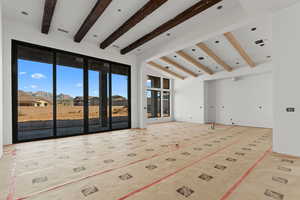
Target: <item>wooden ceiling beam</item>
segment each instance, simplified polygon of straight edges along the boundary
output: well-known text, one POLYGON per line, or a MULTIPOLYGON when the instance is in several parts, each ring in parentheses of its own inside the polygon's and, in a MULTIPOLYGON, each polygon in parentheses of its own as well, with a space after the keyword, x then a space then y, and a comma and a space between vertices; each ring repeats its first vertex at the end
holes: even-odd
POLYGON ((45 0, 44 10, 42 23, 41 32, 44 34, 48 34, 51 24, 53 16, 57 2, 57 0, 45 0))
POLYGON ((151 32, 142 37, 123 49, 121 50, 121 54, 125 54, 137 48, 155 38, 163 33, 164 33, 182 23, 188 20, 198 14, 204 11, 218 3, 222 1, 223 0, 202 0, 186 10, 179 14, 177 16, 163 24, 158 27, 151 32))
POLYGON ((234 69, 227 64, 218 56, 205 44, 205 43, 201 42, 195 45, 198 47, 214 60, 214 61, 223 67, 226 71, 230 72, 234 69))
POLYGON ((127 32, 144 19, 168 1, 169 0, 149 0, 148 2, 130 18, 115 31, 100 44, 100 48, 103 49, 107 48, 110 45, 124 34, 127 32))
POLYGON ((151 61, 149 62, 148 63, 148 64, 156 68, 172 75, 173 76, 174 76, 182 80, 186 79, 182 76, 172 71, 167 69, 161 65, 156 63, 152 61, 151 61))
POLYGON ((183 51, 182 50, 180 51, 175 52, 188 62, 199 68, 201 70, 210 75, 213 75, 214 73, 213 71, 206 66, 202 64, 192 57, 183 51))
POLYGON ((74 37, 74 41, 77 42, 81 42, 88 32, 93 26, 99 18, 104 12, 108 6, 109 6, 112 1, 113 0, 98 0, 94 7, 85 20, 78 31, 74 37))
POLYGON ((192 71, 187 69, 178 63, 174 61, 167 57, 161 57, 160 59, 165 62, 171 65, 184 72, 191 75, 191 76, 195 77, 199 76, 197 74, 192 71))
POLYGON ((237 51, 242 57, 250 67, 256 67, 256 65, 249 55, 246 52, 242 47, 239 42, 231 32, 228 32, 223 35, 226 37, 226 38, 237 51))

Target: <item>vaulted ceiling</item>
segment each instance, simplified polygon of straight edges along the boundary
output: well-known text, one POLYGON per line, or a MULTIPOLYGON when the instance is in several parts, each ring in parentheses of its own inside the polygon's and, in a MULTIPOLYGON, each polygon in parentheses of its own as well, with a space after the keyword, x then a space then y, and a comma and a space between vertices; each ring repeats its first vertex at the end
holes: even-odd
POLYGON ((73 38, 75 42, 90 42, 104 49, 109 47, 118 49, 121 54, 134 53, 139 53, 145 45, 151 43, 159 38, 163 39, 171 34, 178 27, 182 26, 193 17, 199 18, 202 15, 214 16, 219 11, 218 7, 225 7, 224 12, 231 10, 238 0, 187 0, 183 1, 165 0, 130 0, 126 1, 122 0, 45 0, 40 1, 34 0, 18 1, 20 0, 4 0, 4 17, 10 19, 33 25, 38 28, 45 34, 51 34, 59 31, 67 37, 73 38))
POLYGON ((165 73, 171 72, 170 76, 174 76, 174 73, 179 76, 174 77, 182 79, 189 77, 196 77, 205 74, 213 75, 218 72, 223 71, 231 72, 242 67, 254 68, 261 64, 271 61, 272 57, 272 27, 270 21, 266 19, 261 19, 260 21, 254 22, 236 30, 222 34, 204 41, 200 41, 194 45, 153 60, 148 64, 152 67, 157 68, 153 63, 165 68, 165 73))
MULTIPOLYGON (((3 0, 4 19, 20 22, 32 27, 36 30, 45 34, 54 34, 71 39, 75 42, 88 43, 95 45, 100 49, 112 49, 123 54, 132 54, 140 56, 161 47, 161 44, 174 43, 195 30, 201 30, 205 32, 208 27, 217 22, 230 21, 241 14, 246 16, 258 10, 275 10, 296 2, 296 0, 272 0, 272 2, 257 0, 159 0, 32 0, 3 0)), ((271 50, 272 41, 271 32, 271 23, 262 19, 261 20, 229 32, 220 34, 205 41, 197 41, 194 45, 177 50, 172 53, 150 61, 150 66, 159 67, 165 73, 169 71, 178 78, 195 77, 204 74, 212 75, 220 71, 226 71, 230 72, 242 67, 254 67, 272 59, 271 50)))

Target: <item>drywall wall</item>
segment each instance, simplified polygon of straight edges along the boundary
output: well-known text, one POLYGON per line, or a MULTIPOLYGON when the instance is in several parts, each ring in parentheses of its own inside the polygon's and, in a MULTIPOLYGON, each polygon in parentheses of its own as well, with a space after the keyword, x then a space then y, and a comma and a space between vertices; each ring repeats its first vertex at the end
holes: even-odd
POLYGON ((5 125, 4 130, 4 144, 12 144, 12 100, 11 96, 12 92, 11 85, 11 40, 13 39, 31 43, 63 50, 113 61, 131 65, 131 87, 132 113, 131 111, 132 119, 132 127, 134 128, 138 127, 137 95, 138 90, 137 87, 137 78, 138 74, 136 58, 135 56, 123 56, 117 51, 108 50, 106 51, 100 49, 97 44, 92 44, 83 42, 81 43, 77 43, 73 42, 72 36, 66 36, 61 33, 55 32, 51 32, 47 35, 41 34, 40 27, 36 27, 28 24, 17 23, 4 18, 3 25, 3 31, 4 44, 3 58, 4 63, 2 79, 3 78, 4 87, 3 93, 5 94, 3 115, 5 116, 3 121, 5 125))
POLYGON ((299 89, 300 81, 299 77, 300 71, 299 63, 300 47, 300 28, 298 25, 298 21, 300 17, 300 2, 290 7, 285 9, 274 15, 273 24, 274 57, 274 71, 273 75, 274 87, 274 120, 273 143, 273 150, 276 152, 298 156, 300 156, 300 147, 299 143, 300 139, 299 129, 300 115, 300 94, 299 89), (287 107, 295 108, 295 112, 287 112, 287 107))
MULTIPOLYGON (((4 112, 3 111, 3 80, 1 79, 3 71, 3 67, 2 50, 3 47, 2 42, 2 0, 0 3, 0 113, 4 112)), ((2 156, 3 152, 3 116, 4 115, 0 114, 0 157, 2 156)))
POLYGON ((237 125, 259 127, 272 128, 273 113, 272 110, 272 73, 266 73, 268 74, 263 74, 226 79, 207 81, 206 86, 206 104, 205 108, 206 114, 206 122, 214 122, 224 124, 233 124, 237 125))
POLYGON ((199 78, 189 78, 184 80, 180 80, 176 79, 174 83, 174 116, 176 121, 182 121, 198 123, 204 123, 205 119, 204 113, 205 97, 204 99, 205 86, 205 82, 199 78))

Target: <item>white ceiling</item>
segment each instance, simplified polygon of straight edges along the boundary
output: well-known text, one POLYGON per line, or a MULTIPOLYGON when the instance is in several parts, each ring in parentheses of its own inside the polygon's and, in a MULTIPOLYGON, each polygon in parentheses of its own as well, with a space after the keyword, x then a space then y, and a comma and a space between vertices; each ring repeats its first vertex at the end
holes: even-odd
MULTIPOLYGON (((272 59, 272 27, 270 19, 261 19, 258 21, 252 23, 233 31, 232 32, 239 42, 243 48, 255 63, 258 67, 261 64, 268 62, 272 59), (265 44, 262 46, 255 44, 255 41, 263 39, 265 44)), ((233 68, 233 70, 243 67, 249 67, 248 65, 239 54, 233 47, 225 37, 224 35, 219 35, 209 39, 204 42, 210 49, 226 63, 233 68)), ((199 48, 195 45, 186 48, 182 50, 195 59, 200 63, 208 67, 216 73, 224 70, 222 66, 220 65, 204 52, 199 48)), ((173 54, 167 55, 167 57, 180 64, 186 68, 200 75, 205 74, 195 66, 185 60, 175 53, 171 53, 173 54)), ((153 61, 185 77, 190 76, 186 73, 179 70, 175 67, 163 62, 159 59, 152 60, 153 61)))
MULTIPOLYGON (((98 45, 122 24, 144 5, 149 1, 147 0, 113 0, 112 2, 86 36, 83 41, 98 45)), ((186 0, 182 1, 176 0, 170 0, 159 8, 128 32, 112 44, 124 48, 141 37, 150 32, 165 22, 171 19, 183 11, 201 0, 186 0)), ((50 34, 54 32, 59 28, 69 31, 69 34, 61 33, 63 37, 73 38, 79 28, 97 1, 98 0, 58 0, 50 30, 50 34)), ((190 20, 170 30, 171 36, 166 36, 166 33, 161 35, 144 45, 140 48, 133 51, 132 54, 139 54, 154 46, 162 42, 162 41, 171 40, 181 35, 189 28, 194 27, 195 23, 200 25, 202 21, 208 20, 213 17, 220 17, 225 14, 231 12, 239 5, 238 0, 222 0, 224 1, 206 11, 194 17, 190 20), (215 9, 219 5, 223 5, 224 9, 220 10, 215 9)), ((45 0, 3 0, 3 6, 4 18, 29 24, 35 27, 36 30, 39 30, 41 25, 45 0), (28 16, 22 15, 22 10, 30 14, 28 16)))
MULTIPOLYGON (((237 16, 241 13, 254 13, 258 10, 278 10, 298 1, 296 0, 223 0, 223 1, 204 12, 163 34, 131 52, 138 56, 155 49, 160 48, 162 44, 172 43, 176 43, 176 40, 186 37, 195 30, 201 30, 203 33, 212 24, 232 19, 233 13, 238 13, 237 16), (220 10, 216 8, 221 5, 224 7, 220 10), (166 36, 168 32, 171 36, 166 36)), ((88 33, 82 42, 99 46, 102 41, 114 31, 144 5, 149 1, 147 0, 113 0, 104 13, 88 33)), ((73 38, 81 25, 98 0, 58 0, 49 34, 53 34, 55 32, 63 37, 73 38), (68 30, 69 34, 58 32, 58 28, 68 30)), ((172 18, 201 0, 170 0, 155 11, 145 19, 111 45, 108 49, 120 50, 172 18), (119 48, 112 46, 116 44, 119 48)), ((233 33, 256 64, 266 63, 268 60, 267 56, 272 56, 272 45, 271 22, 267 20, 260 20, 258 21, 233 31, 233 33), (257 39, 264 39, 265 43, 263 47, 253 44, 257 39), (252 27, 257 27, 256 31, 251 31, 252 27)), ((3 12, 4 20, 18 21, 33 27, 38 31, 40 30, 42 19, 45 0, 2 0, 3 4, 3 12), (29 16, 22 15, 22 11, 28 12, 29 16)), ((233 68, 248 67, 246 63, 223 36, 219 35, 204 42, 220 57, 233 68), (220 41, 217 45, 216 40, 220 41)), ((201 62, 216 72, 224 69, 194 45, 183 49, 187 53, 195 58, 204 57, 201 62)), ((201 75, 203 73, 191 64, 183 60, 179 56, 175 58, 175 54, 170 54, 169 57, 191 70, 201 75)), ((183 76, 188 76, 188 74, 177 70, 171 66, 169 67, 183 76)), ((154 60, 166 67, 167 65, 161 61, 154 60)), ((190 39, 186 38, 186 42, 190 39)))

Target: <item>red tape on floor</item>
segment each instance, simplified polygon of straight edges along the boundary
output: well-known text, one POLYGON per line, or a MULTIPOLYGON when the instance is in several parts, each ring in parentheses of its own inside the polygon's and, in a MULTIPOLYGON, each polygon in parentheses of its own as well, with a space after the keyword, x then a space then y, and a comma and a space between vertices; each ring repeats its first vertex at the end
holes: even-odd
MULTIPOLYGON (((113 168, 106 170, 94 173, 88 176, 73 180, 56 186, 48 188, 44 190, 33 193, 23 197, 18 198, 15 200, 24 200, 37 195, 51 191, 58 189, 67 185, 68 185, 85 180, 89 178, 104 174, 119 169, 130 166, 131 165, 144 161, 152 159, 156 157, 158 157, 168 153, 173 152, 178 150, 195 144, 197 142, 183 146, 177 148, 160 154, 156 154, 150 157, 146 158, 131 162, 125 165, 119 167, 113 168)), ((217 136, 214 135, 212 136, 206 137, 202 139, 208 140, 217 136)))
POLYGON ((161 178, 149 184, 138 189, 127 194, 122 197, 121 197, 116 200, 124 200, 132 196, 153 186, 158 184, 163 181, 167 179, 192 166, 214 155, 230 147, 231 146, 240 142, 240 140, 238 140, 214 152, 208 154, 193 162, 189 164, 182 168, 178 169, 172 173, 161 178))
POLYGON ((270 147, 254 164, 245 172, 231 188, 220 198, 220 200, 224 200, 228 199, 231 195, 238 187, 249 175, 263 159, 271 152, 272 147, 270 147))

